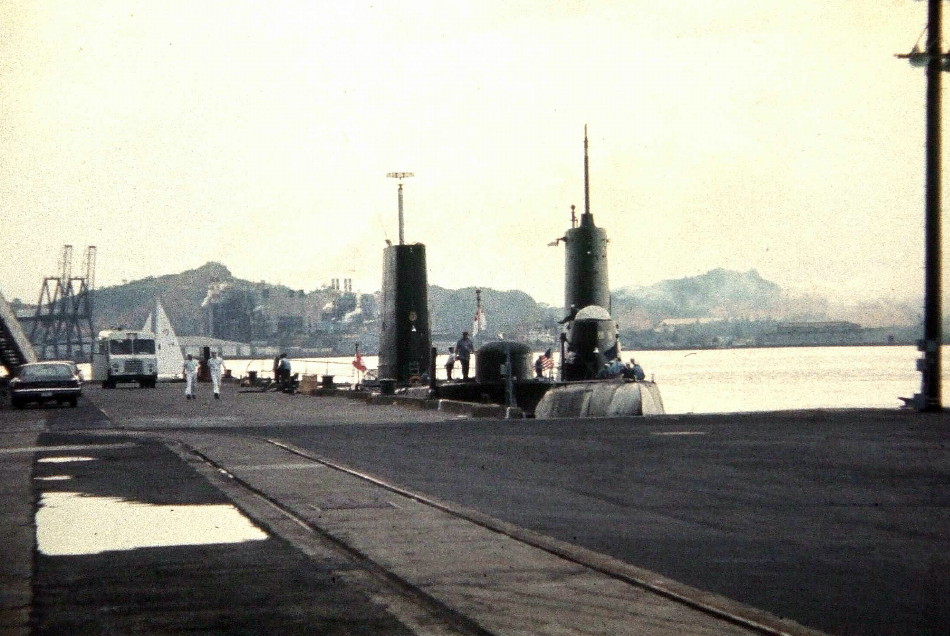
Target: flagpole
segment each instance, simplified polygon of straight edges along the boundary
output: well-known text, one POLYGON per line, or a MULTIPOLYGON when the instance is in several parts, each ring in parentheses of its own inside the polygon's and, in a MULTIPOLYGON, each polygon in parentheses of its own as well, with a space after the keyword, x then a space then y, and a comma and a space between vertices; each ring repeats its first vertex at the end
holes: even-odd
POLYGON ((480 331, 481 325, 481 313, 482 309, 481 298, 481 290, 477 287, 475 291, 476 299, 476 310, 473 323, 472 331, 473 341, 480 331))

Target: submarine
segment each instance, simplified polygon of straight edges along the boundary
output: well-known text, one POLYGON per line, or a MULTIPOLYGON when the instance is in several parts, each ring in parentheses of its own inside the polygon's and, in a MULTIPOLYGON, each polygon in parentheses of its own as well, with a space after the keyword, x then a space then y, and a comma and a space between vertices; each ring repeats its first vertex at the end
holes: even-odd
POLYGON ((571 226, 554 244, 565 244, 565 317, 561 322, 559 380, 553 381, 534 377, 531 346, 517 341, 505 340, 486 342, 475 351, 475 380, 435 382, 435 350, 431 348, 426 291, 425 245, 404 245, 402 238, 402 202, 400 189, 400 245, 386 247, 384 259, 379 375, 383 390, 389 392, 398 384, 404 391, 431 398, 494 403, 519 408, 524 414, 538 418, 564 418, 657 415, 665 413, 659 390, 655 382, 621 377, 604 377, 607 365, 621 357, 618 325, 610 313, 606 231, 596 226, 590 208, 589 147, 586 125, 584 132, 584 211, 578 220, 572 205, 571 226), (429 386, 411 385, 427 377, 429 386))
POLYGON ((572 205, 571 226, 554 244, 565 244, 565 317, 562 321, 560 382, 555 383, 540 399, 533 412, 536 418, 660 415, 665 413, 659 389, 655 382, 621 377, 606 377, 610 363, 621 358, 618 324, 612 316, 608 281, 607 232, 596 225, 590 209, 590 171, 588 134, 585 125, 584 138, 584 210, 578 221, 572 205))

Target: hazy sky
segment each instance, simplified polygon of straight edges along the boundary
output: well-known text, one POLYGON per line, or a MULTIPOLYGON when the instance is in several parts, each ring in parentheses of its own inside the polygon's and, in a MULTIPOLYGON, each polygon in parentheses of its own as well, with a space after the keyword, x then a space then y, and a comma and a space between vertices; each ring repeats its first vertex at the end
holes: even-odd
POLYGON ((520 289, 554 305, 563 302, 563 249, 546 246, 569 226, 571 203, 583 208, 583 125, 590 129, 592 213, 609 234, 610 287, 644 285, 721 268, 757 271, 790 290, 819 292, 842 301, 923 294, 924 71, 892 56, 910 49, 926 24, 926 3, 909 0, 705 0, 362 2, 194 0, 53 2, 0 0, 0 244, 0 290, 34 303, 44 276, 56 275, 62 245, 73 244, 76 274, 86 245, 98 246, 97 285, 183 271, 217 259, 239 277, 311 290, 336 278, 352 278, 359 292, 379 289, 384 241, 398 239, 396 183, 386 172, 414 171, 405 186, 406 241, 426 243, 430 284, 520 289))

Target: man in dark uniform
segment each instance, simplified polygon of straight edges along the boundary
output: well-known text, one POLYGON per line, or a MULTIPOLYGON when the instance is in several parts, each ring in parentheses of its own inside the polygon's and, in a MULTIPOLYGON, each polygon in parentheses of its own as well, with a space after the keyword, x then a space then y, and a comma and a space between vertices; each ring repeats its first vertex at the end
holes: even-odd
POLYGON ((470 357, 475 351, 473 342, 470 340, 468 331, 463 331, 462 336, 457 342, 455 346, 455 354, 460 363, 463 380, 467 380, 469 373, 470 357))

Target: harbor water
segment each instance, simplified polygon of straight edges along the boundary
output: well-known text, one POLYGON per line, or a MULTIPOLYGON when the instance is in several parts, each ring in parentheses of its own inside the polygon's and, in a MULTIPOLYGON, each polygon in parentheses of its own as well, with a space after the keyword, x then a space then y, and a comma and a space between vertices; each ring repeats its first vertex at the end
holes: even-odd
MULTIPOLYGON (((633 356, 659 385, 667 414, 745 412, 824 408, 896 408, 902 405, 901 397, 910 397, 920 390, 920 375, 915 366, 920 354, 913 346, 871 346, 867 347, 806 347, 624 352, 624 363, 633 356)), ((293 371, 302 374, 333 375, 336 383, 355 383, 360 378, 352 364, 353 357, 293 360, 293 371)), ((227 363, 235 377, 246 377, 251 369, 263 376, 271 376, 272 360, 234 360, 227 363)), ((437 358, 437 378, 445 378, 444 354, 437 358)), ((370 369, 376 369, 377 356, 365 356, 362 361, 370 369)), ((946 400, 950 393, 950 385, 945 372, 942 390, 946 400)), ((946 361, 950 347, 944 347, 943 356, 946 361)), ((456 364, 455 378, 461 374, 456 364)))

